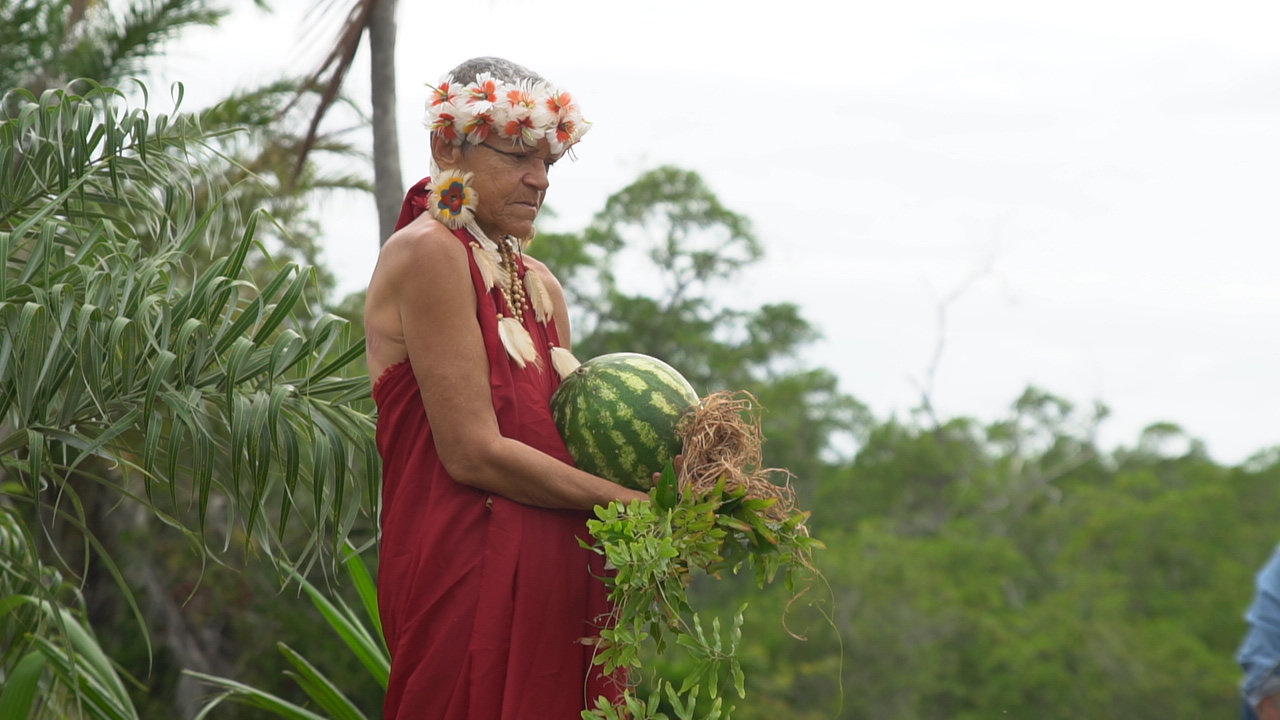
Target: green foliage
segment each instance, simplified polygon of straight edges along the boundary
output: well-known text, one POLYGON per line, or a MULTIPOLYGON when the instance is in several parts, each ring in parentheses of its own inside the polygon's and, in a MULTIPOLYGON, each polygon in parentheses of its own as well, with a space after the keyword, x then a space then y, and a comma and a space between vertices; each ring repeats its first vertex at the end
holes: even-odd
MULTIPOLYGON (((331 292, 336 281, 320 260, 319 228, 314 211, 317 193, 347 191, 372 192, 371 183, 350 169, 352 159, 365 159, 340 133, 318 127, 311 149, 314 157, 341 162, 342 171, 323 170, 315 161, 299 164, 298 158, 314 105, 320 100, 318 91, 301 78, 281 78, 253 88, 241 89, 191 117, 201 130, 204 142, 221 156, 216 163, 202 157, 205 175, 192 175, 193 182, 216 184, 217 188, 196 188, 192 194, 199 213, 230 213, 245 216, 258 209, 270 212, 270 221, 261 223, 256 238, 269 252, 251 254, 245 263, 258 285, 265 285, 290 262, 306 266, 315 276, 321 298, 331 292)), ((80 2, 76 0, 0 0, 0 68, 10 68, 0 92, 21 89, 39 97, 47 89, 66 85, 75 93, 87 93, 94 84, 114 86, 145 101, 148 90, 136 78, 145 76, 146 64, 164 52, 168 42, 192 27, 216 25, 228 12, 208 0, 131 0, 127 2, 80 2)), ((237 238, 225 234, 189 251, 189 260, 203 270, 214 260, 232 253, 237 238)), ((16 113, 21 94, 12 94, 0 109, 0 118, 16 113)), ((344 97, 336 101, 352 113, 357 127, 363 117, 344 97)), ((180 98, 183 88, 179 85, 172 88, 180 98)))
MULTIPOLYGON (((630 349, 658 355, 682 369, 681 348, 690 348, 702 387, 752 388, 765 408, 766 464, 792 469, 813 526, 830 546, 819 564, 835 598, 832 606, 795 604, 786 592, 734 580, 695 581, 687 591, 708 613, 729 619, 747 598, 736 656, 753 689, 751 702, 740 704, 734 715, 743 718, 823 718, 1138 717, 1201 716, 1235 711, 1236 671, 1230 657, 1245 628, 1240 616, 1249 599, 1252 575, 1274 545, 1280 453, 1262 453, 1241 468, 1224 468, 1205 457, 1203 446, 1169 423, 1154 424, 1129 448, 1101 452, 1093 437, 1108 413, 1105 406, 1082 407, 1034 387, 1015 400, 1007 417, 986 424, 969 418, 877 420, 837 388, 831 373, 788 364, 808 337, 797 314, 773 313, 780 329, 769 334, 754 326, 755 351, 724 319, 768 316, 769 308, 725 314, 714 303, 716 277, 683 286, 688 305, 670 301, 674 267, 654 263, 648 290, 628 296, 612 276, 592 269, 627 243, 652 241, 634 230, 626 239, 600 231, 613 220, 602 219, 580 236, 551 236, 542 251, 565 258, 578 286, 588 337, 577 346, 581 354, 630 349), (857 447, 848 457, 836 451, 836 442, 857 447)), ((697 664, 651 650, 638 656, 661 677, 686 678, 697 664)), ((657 680, 648 699, 630 698, 631 713, 676 711, 657 680)), ((662 183, 673 176, 669 170, 647 174, 640 183, 662 183)))
POLYGON ((89 628, 66 608, 57 607, 44 600, 29 596, 10 596, 4 604, 11 607, 18 603, 28 603, 40 609, 49 623, 65 641, 60 642, 45 634, 33 634, 33 649, 27 652, 10 673, 9 678, 16 687, 6 684, 6 692, 0 703, 12 701, 14 705, 4 710, 14 713, 11 717, 27 717, 40 690, 39 683, 42 664, 54 679, 56 686, 69 697, 61 697, 57 694, 44 698, 39 710, 49 716, 62 716, 75 711, 95 720, 137 720, 137 715, 122 681, 89 628), (8 689, 20 690, 21 698, 17 693, 10 699, 8 689))
MULTIPOLYGON (((887 718, 1086 717, 1200 717, 1235 712, 1238 674, 1230 658, 1245 628, 1240 616, 1249 600, 1252 576, 1276 542, 1273 517, 1280 490, 1280 464, 1266 454, 1250 467, 1226 468, 1207 460, 1194 442, 1169 443, 1169 427, 1159 428, 1161 443, 1141 438, 1134 448, 1103 454, 1092 443, 1099 410, 1079 411, 1062 399, 1032 388, 1015 403, 1008 418, 987 425, 956 418, 935 427, 890 420, 875 424, 853 461, 820 491, 814 518, 829 548, 818 563, 836 599, 829 613, 840 633, 822 632, 823 617, 807 607, 789 617, 788 626, 809 641, 791 642, 775 628, 786 598, 753 595, 739 651, 747 676, 768 679, 756 687, 757 702, 739 709, 738 718, 797 717, 887 718)), ((718 597, 720 609, 736 606, 740 598, 718 597)))
MULTIPOLYGON (((336 316, 314 316, 306 296, 316 290, 314 273, 287 263, 261 285, 248 272, 261 215, 236 213, 213 146, 219 134, 203 129, 195 115, 158 115, 128 106, 117 91, 82 82, 85 93, 51 89, 38 98, 21 90, 5 99, 12 113, 0 123, 0 453, 0 512, 15 518, 26 548, 39 549, 4 565, 5 582, 22 584, 46 605, 61 601, 42 583, 46 567, 32 558, 56 558, 55 567, 83 581, 104 568, 141 621, 142 615, 113 556, 117 537, 102 513, 121 502, 140 504, 203 553, 213 554, 216 543, 296 556, 305 564, 334 549, 376 500, 376 484, 353 488, 352 477, 377 477, 371 418, 350 404, 367 396, 368 378, 335 376, 363 351, 336 316), (228 250, 205 265, 191 262, 203 249, 220 243, 228 250), (284 541, 295 528, 304 531, 303 543, 284 541), (75 536, 83 549, 70 554, 64 543, 75 536)), ((3 673, 24 668, 25 647, 56 661, 47 632, 67 629, 19 612, 4 628, 3 673)), ((40 686, 46 714, 68 686, 55 678, 40 686)))
POLYGON ((658 709, 665 699, 680 720, 693 719, 702 687, 706 687, 705 708, 697 717, 730 719, 734 706, 724 702, 725 692, 731 686, 741 700, 746 697, 746 677, 737 656, 745 606, 735 611, 727 631, 716 616, 707 624, 692 606, 686 590, 695 574, 729 571, 735 574, 750 566, 761 588, 783 571, 786 587, 794 589, 796 576, 813 571, 812 551, 822 546, 804 528, 805 513, 795 513, 783 520, 769 520, 765 512, 776 501, 748 498, 744 490, 726 491, 723 484, 702 497, 676 491, 675 471, 669 464, 648 502, 616 503, 596 510, 598 519, 587 522, 595 543, 588 546, 617 571, 604 579, 616 608, 611 626, 603 629, 594 662, 610 674, 621 667, 639 676, 642 648, 651 643, 659 654, 667 650, 670 638, 688 653, 689 668, 678 685, 660 677, 653 682, 653 694, 645 701, 629 688, 619 709, 600 697, 594 710, 583 712, 583 720, 614 720, 625 716, 637 720, 666 720, 669 716, 658 709))
MULTIPOLYGON (((6 264, 0 296, 4 359, 0 367, 0 413, 12 431, 0 445, 0 463, 26 481, 18 497, 33 503, 43 489, 42 479, 80 471, 87 458, 107 459, 141 484, 151 505, 177 508, 184 476, 196 480, 186 491, 201 509, 215 488, 243 502, 248 533, 282 532, 290 513, 282 514, 275 529, 263 523, 262 501, 279 482, 291 490, 300 478, 313 489, 312 528, 351 526, 346 480, 352 455, 374 462, 370 419, 344 405, 367 392, 367 379, 335 379, 329 374, 362 349, 344 337, 341 322, 330 316, 313 323, 299 315, 311 276, 287 265, 266 287, 258 288, 243 274, 259 218, 252 216, 240 227, 219 225, 213 213, 196 213, 192 160, 205 138, 190 116, 151 116, 144 110, 121 110, 105 88, 80 97, 53 90, 38 102, 33 97, 0 131, 0 252, 6 264), (231 252, 187 285, 174 283, 192 249, 229 231, 239 237, 231 252)), ((199 511, 195 531, 203 533, 205 514, 199 511)))
MULTIPOLYGON (((281 641, 277 648, 294 669, 290 674, 310 700, 328 714, 320 715, 256 687, 232 680, 194 672, 187 673, 225 691, 205 705, 197 718, 203 718, 219 705, 228 700, 267 711, 274 716, 299 720, 362 720, 375 715, 365 713, 342 692, 337 684, 322 673, 306 658, 281 641)), ((355 610, 335 594, 330 596, 296 572, 292 573, 327 623, 342 641, 346 648, 359 658, 376 684, 385 692, 389 678, 390 656, 383 642, 374 587, 367 569, 354 548, 348 545, 345 562, 349 579, 357 590, 368 625, 355 610)))
POLYGON ((0 0, 0 68, 5 69, 4 90, 24 88, 36 94, 82 77, 103 84, 115 84, 144 71, 146 62, 161 53, 165 42, 189 27, 215 25, 227 12, 213 7, 209 0, 132 0, 126 4, 67 0, 0 0))
POLYGON ((0 638, 6 639, 0 659, 0 720, 25 720, 32 717, 66 717, 78 712, 96 720, 138 720, 123 681, 88 624, 82 607, 70 608, 65 605, 74 603, 74 585, 62 581, 61 572, 41 564, 26 528, 12 511, 0 505, 0 638))

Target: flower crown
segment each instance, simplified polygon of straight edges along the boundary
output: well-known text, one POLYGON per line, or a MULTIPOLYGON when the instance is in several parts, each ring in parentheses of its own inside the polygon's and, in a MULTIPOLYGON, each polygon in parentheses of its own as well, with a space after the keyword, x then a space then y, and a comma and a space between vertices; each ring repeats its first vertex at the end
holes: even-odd
POLYGON ((476 144, 495 136, 522 145, 532 145, 545 138, 549 142, 551 153, 561 153, 579 141, 589 128, 572 96, 544 82, 521 81, 513 83, 493 78, 490 73, 482 73, 471 83, 461 85, 447 75, 438 86, 431 86, 433 91, 427 105, 426 127, 457 146, 464 141, 476 144))

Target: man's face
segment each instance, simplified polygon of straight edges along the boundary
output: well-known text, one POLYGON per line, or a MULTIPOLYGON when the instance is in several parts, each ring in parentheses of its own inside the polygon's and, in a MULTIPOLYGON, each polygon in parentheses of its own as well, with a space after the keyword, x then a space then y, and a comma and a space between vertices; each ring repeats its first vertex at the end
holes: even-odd
POLYGON ((473 173, 473 186, 479 195, 475 221, 489 237, 496 239, 506 235, 522 239, 532 236, 534 223, 549 185, 548 172, 560 156, 551 154, 547 140, 541 140, 535 145, 516 145, 495 135, 477 145, 464 144, 454 156, 457 160, 457 169, 473 173))

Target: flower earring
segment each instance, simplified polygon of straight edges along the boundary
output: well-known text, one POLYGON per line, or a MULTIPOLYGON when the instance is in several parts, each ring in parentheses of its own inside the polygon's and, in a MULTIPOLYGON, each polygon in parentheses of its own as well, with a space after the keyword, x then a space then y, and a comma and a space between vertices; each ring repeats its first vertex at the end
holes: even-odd
POLYGON ((427 209, 432 216, 451 229, 457 229, 472 224, 476 207, 478 203, 478 193, 471 185, 472 173, 453 170, 442 170, 433 183, 427 209))

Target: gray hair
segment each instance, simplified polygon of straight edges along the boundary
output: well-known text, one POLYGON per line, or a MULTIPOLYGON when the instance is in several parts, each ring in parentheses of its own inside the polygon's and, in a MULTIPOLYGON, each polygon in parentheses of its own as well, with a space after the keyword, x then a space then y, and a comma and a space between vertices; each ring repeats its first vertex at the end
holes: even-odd
POLYGON ((505 59, 487 56, 468 59, 460 64, 448 74, 456 83, 465 84, 476 82, 479 75, 488 73, 495 79, 504 81, 508 83, 515 83, 523 81, 536 82, 546 82, 543 77, 529 69, 505 59))

